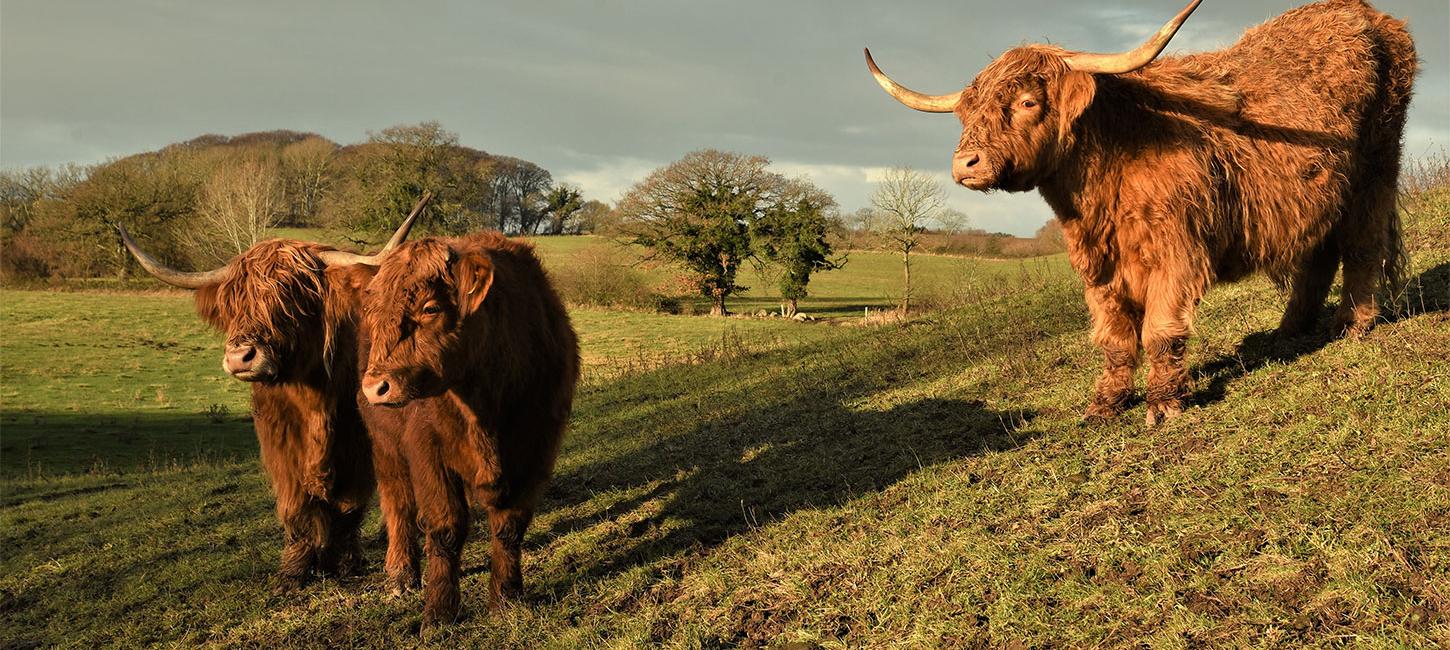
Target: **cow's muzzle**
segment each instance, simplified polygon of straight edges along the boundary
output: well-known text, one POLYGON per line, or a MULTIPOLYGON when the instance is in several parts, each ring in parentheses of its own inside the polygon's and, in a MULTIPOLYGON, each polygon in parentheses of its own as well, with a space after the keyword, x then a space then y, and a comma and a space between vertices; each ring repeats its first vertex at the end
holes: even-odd
POLYGON ((953 160, 952 169, 952 175, 955 183, 974 190, 982 190, 991 187, 995 181, 995 167, 985 152, 978 150, 963 150, 956 153, 953 160))
POLYGON ((275 365, 265 348, 248 343, 227 346, 223 358, 223 369, 237 379, 248 382, 270 380, 275 374, 275 365))
POLYGON ((361 385, 361 389, 369 404, 380 406, 401 406, 409 401, 403 387, 396 377, 389 373, 382 373, 369 371, 364 375, 361 385))

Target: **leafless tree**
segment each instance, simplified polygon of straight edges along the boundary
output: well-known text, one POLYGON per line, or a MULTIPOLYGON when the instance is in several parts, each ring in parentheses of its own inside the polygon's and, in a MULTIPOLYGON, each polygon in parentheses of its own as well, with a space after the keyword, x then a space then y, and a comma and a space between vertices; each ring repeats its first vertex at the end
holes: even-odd
POLYGON ((940 218, 945 209, 945 193, 940 184, 928 174, 906 167, 899 167, 888 171, 880 182, 871 199, 873 210, 870 221, 871 230, 880 237, 890 249, 902 253, 904 285, 899 309, 904 314, 909 311, 911 294, 911 276, 910 253, 919 246, 927 221, 940 218))
POLYGON ((315 221, 329 181, 329 174, 337 148, 336 144, 317 136, 310 136, 302 140, 285 146, 280 153, 284 187, 289 203, 289 218, 295 223, 315 221))
POLYGON ((197 206, 197 227, 188 232, 188 240, 200 255, 219 261, 228 259, 265 238, 271 229, 276 227, 287 211, 279 168, 275 161, 252 158, 238 161, 235 165, 222 165, 202 187, 197 206))

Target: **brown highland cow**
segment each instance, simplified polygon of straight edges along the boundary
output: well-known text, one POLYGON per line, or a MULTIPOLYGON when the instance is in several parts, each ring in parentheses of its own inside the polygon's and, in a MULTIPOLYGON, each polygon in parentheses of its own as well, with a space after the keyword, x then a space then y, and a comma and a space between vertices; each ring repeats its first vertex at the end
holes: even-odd
MULTIPOLYGON (((251 386, 253 416, 263 462, 275 494, 277 514, 285 533, 277 587, 282 592, 303 585, 316 572, 346 576, 360 573, 364 564, 357 534, 375 486, 369 438, 359 411, 357 333, 362 292, 373 268, 353 263, 375 259, 289 239, 260 242, 218 269, 204 272, 182 272, 168 268, 140 249, 123 228, 119 230, 125 244, 147 272, 174 286, 196 290, 195 301, 200 317, 226 335, 223 369, 251 386)), ((383 250, 392 249, 404 239, 425 202, 421 202, 383 250)), ((410 541, 390 540, 392 546, 410 541)))
POLYGON ((866 53, 868 66, 882 87, 908 107, 927 112, 954 112, 964 126, 952 167, 955 181, 972 190, 1040 191, 1063 225, 1072 263, 1085 282, 1095 341, 1107 363, 1085 415, 1100 419, 1120 414, 1131 395, 1141 349, 1148 353, 1147 420, 1152 425, 1180 413, 1186 394, 1185 345, 1197 303, 1212 284, 1263 271, 1293 291, 1279 331, 1296 335, 1313 326, 1340 263, 1344 269, 1343 289, 1334 327, 1357 337, 1371 328, 1379 312, 1375 294, 1382 277, 1392 291, 1402 279, 1404 264, 1395 199, 1404 122, 1418 60, 1405 24, 1358 0, 1331 0, 1298 8, 1250 30, 1228 49, 1186 56, 1156 58, 1199 2, 1195 0, 1144 45, 1123 54, 1078 53, 1043 44, 1012 48, 990 64, 962 92, 935 96, 910 91, 885 77, 866 53))
MULTIPOLYGON (((499 607, 522 594, 521 545, 553 466, 570 412, 579 371, 578 344, 566 312, 530 245, 491 232, 455 239, 425 239, 405 244, 387 256, 370 284, 365 302, 364 331, 371 349, 361 391, 372 404, 395 406, 406 427, 388 429, 389 441, 375 432, 375 444, 392 447, 406 465, 427 553, 424 620, 429 624, 452 621, 458 613, 461 555, 469 529, 469 494, 486 510, 491 534, 490 603, 499 607)), ((378 475, 384 490, 402 477, 378 475)))

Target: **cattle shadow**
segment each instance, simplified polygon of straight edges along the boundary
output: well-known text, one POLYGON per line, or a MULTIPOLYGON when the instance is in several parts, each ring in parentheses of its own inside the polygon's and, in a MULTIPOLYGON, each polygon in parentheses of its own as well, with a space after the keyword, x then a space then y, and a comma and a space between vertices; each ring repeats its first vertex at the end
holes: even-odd
POLYGON ((134 410, 63 411, 28 409, 0 411, 0 479, 20 479, 85 473, 150 471, 202 463, 213 463, 258 456, 258 447, 249 412, 241 409, 229 410, 215 406, 194 411, 139 407, 134 410))
MULTIPOLYGON (((533 590, 557 598, 570 592, 578 580, 597 580, 680 553, 706 551, 737 535, 805 510, 835 507, 889 486, 926 467, 989 452, 1015 449, 1041 434, 1028 429, 1035 412, 993 410, 978 400, 930 398, 911 400, 884 408, 871 407, 868 397, 886 386, 843 386, 828 376, 808 390, 740 409, 726 409, 704 417, 693 415, 698 406, 687 400, 648 418, 616 425, 624 428, 694 416, 682 432, 641 444, 626 453, 560 471, 554 478, 543 510, 578 510, 529 535, 532 553, 567 535, 583 534, 609 553, 576 559, 540 558, 544 562, 563 562, 543 572, 533 590), (593 500, 600 494, 624 495, 601 509, 593 500)), ((890 370, 875 370, 889 377, 890 370)))
MULTIPOLYGON (((1247 335, 1233 353, 1221 355, 1199 366, 1192 372, 1202 387, 1189 398, 1195 404, 1206 405, 1222 401, 1230 383, 1271 363, 1287 363, 1318 351, 1338 337, 1330 330, 1336 306, 1325 306, 1321 310, 1312 333, 1296 337, 1283 337, 1271 329, 1247 335)), ((1430 268, 1407 282, 1403 294, 1396 301, 1399 307, 1382 315, 1380 325, 1392 323, 1430 313, 1450 311, 1450 262, 1430 268)))

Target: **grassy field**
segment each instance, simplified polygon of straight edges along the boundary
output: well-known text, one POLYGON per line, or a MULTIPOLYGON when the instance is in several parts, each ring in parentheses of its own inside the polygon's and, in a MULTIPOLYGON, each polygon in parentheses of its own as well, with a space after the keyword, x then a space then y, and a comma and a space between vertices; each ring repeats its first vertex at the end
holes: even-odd
MULTIPOLYGON (((195 316, 189 294, 180 292, 0 290, 0 331, 5 332, 0 373, 0 475, 9 478, 72 472, 145 469, 254 456, 257 451, 249 417, 250 401, 248 388, 220 371, 220 337, 195 316)), ((777 319, 721 319, 576 308, 570 314, 579 333, 587 382, 658 366, 707 360, 736 350, 761 351, 793 347, 832 336, 837 329, 777 319)))
MULTIPOLYGON (((898 326, 854 327, 575 311, 587 354, 605 368, 641 358, 629 371, 595 373, 583 388, 552 486, 525 543, 526 604, 498 614, 485 609, 487 530, 476 525, 465 559, 465 619, 422 640, 430 646, 590 647, 788 645, 797 647, 1296 646, 1426 647, 1450 643, 1450 298, 1450 211, 1410 223, 1415 282, 1403 310, 1359 342, 1315 337, 1281 342, 1272 336, 1284 299, 1263 279, 1216 288, 1204 301, 1190 350, 1194 407, 1161 428, 1145 429, 1141 404, 1113 423, 1085 427, 1077 420, 1098 369, 1078 285, 1065 274, 1022 272, 1005 281, 954 293, 959 306, 898 326)), ((242 414, 241 385, 217 380, 215 341, 188 313, 183 295, 4 293, 4 477, 0 527, 0 645, 398 646, 419 643, 420 598, 387 596, 379 574, 271 597, 268 582, 281 541, 264 479, 254 459, 210 458, 123 470, 57 444, 36 449, 55 427, 31 424, 28 460, 15 464, 11 441, 29 414, 114 412, 142 437, 172 425, 170 411, 207 423, 199 411, 213 401, 242 414), (42 463, 44 475, 26 476, 25 463, 42 463)), ((76 430, 66 444, 114 451, 76 430)))

